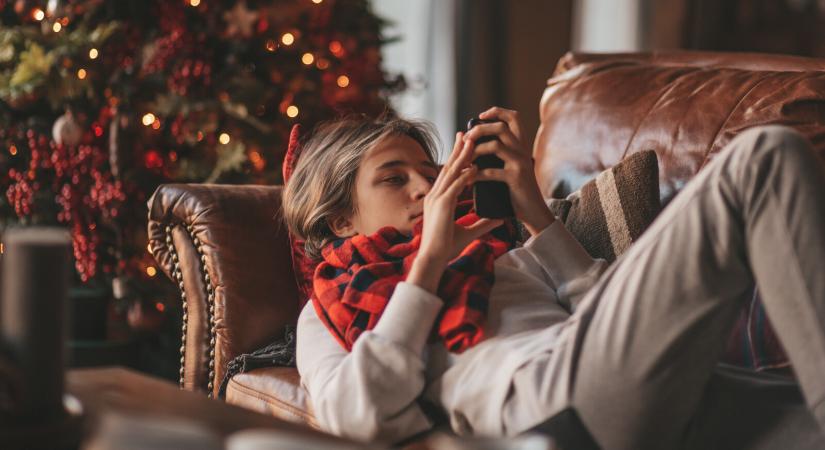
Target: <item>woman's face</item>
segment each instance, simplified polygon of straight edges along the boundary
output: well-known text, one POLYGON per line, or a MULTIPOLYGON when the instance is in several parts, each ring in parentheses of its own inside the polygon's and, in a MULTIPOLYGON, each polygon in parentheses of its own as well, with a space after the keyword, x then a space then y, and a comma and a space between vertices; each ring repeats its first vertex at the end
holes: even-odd
POLYGON ((350 217, 338 218, 330 223, 333 232, 340 237, 348 237, 357 234, 369 235, 386 226, 392 226, 405 234, 411 234, 414 224, 421 219, 424 197, 429 191, 438 174, 438 167, 429 160, 426 153, 417 141, 405 135, 393 135, 380 141, 365 153, 356 175, 354 197, 356 213, 350 217))

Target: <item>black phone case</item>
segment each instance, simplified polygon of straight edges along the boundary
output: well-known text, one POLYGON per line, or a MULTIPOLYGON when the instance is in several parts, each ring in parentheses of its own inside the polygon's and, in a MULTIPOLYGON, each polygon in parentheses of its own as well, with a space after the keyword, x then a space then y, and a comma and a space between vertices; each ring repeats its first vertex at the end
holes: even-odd
MULTIPOLYGON (((478 216, 486 218, 506 218, 514 216, 514 212, 511 202, 509 188, 506 183, 498 181, 479 181, 473 184, 473 194, 475 211, 478 216)), ((493 168, 504 168, 504 161, 494 155, 481 155, 472 162, 480 169, 493 168)), ((468 131, 478 124, 496 122, 496 120, 485 120, 473 118, 468 121, 467 128, 468 131)), ((496 139, 495 137, 489 136, 480 137, 476 142, 477 145, 496 139)))

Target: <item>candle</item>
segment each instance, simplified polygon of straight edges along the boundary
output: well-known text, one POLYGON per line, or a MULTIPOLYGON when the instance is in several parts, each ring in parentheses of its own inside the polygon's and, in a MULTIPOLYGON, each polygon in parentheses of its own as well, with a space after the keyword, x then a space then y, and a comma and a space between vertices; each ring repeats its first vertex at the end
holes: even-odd
POLYGON ((64 344, 66 338, 64 308, 67 298, 71 260, 70 251, 70 237, 65 230, 46 227, 28 227, 8 230, 4 236, 4 251, 0 277, 0 338, 12 365, 18 369, 21 376, 16 408, 20 420, 27 422, 37 421, 42 423, 60 419, 64 414, 63 402, 64 378, 64 344))

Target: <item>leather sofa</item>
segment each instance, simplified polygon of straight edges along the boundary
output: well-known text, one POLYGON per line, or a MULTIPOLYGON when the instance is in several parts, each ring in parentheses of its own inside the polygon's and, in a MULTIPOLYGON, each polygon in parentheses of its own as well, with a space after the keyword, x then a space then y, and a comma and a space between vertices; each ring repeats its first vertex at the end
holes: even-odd
MULTIPOLYGON (((541 123, 533 147, 538 181, 545 197, 562 196, 578 187, 599 172, 638 151, 654 148, 659 158, 661 194, 665 203, 740 131, 760 124, 792 125, 812 140, 818 152, 825 154, 825 60, 760 54, 688 52, 621 54, 566 54, 560 61, 540 100, 541 123)), ((183 311, 180 387, 216 396, 227 362, 237 355, 254 350, 281 336, 286 325, 295 323, 302 299, 298 298, 286 230, 275 218, 281 200, 282 186, 181 185, 161 185, 149 201, 149 240, 152 253, 167 275, 180 286, 183 311)), ((300 386, 297 371, 292 368, 267 368, 236 375, 228 386, 226 401, 317 428, 306 392, 300 386)))

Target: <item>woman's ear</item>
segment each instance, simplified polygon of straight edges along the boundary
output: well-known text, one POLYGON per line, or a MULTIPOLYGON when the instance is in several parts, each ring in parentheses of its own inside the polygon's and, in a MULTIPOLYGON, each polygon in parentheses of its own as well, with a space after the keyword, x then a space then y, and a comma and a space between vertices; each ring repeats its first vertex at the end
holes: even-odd
POLYGON ((331 219, 327 219, 328 224, 330 229, 334 234, 340 238, 344 238, 353 236, 357 233, 354 226, 350 220, 341 216, 339 216, 331 219))

